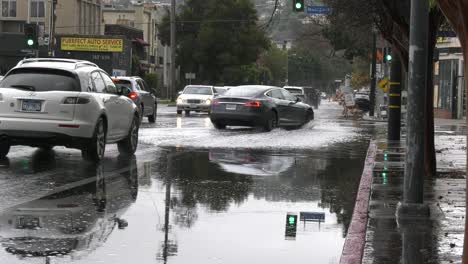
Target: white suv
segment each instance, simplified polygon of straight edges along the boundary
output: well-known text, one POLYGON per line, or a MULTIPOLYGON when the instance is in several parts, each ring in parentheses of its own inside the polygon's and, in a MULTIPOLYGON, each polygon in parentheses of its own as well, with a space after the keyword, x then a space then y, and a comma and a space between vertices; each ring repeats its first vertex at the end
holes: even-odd
POLYGON ((137 107, 132 100, 122 95, 125 91, 119 91, 109 76, 95 64, 85 61, 62 59, 27 59, 19 62, 16 67, 9 71, 0 83, 0 157, 5 157, 10 150, 10 146, 21 145, 49 148, 59 146, 81 149, 83 158, 87 160, 98 161, 104 157, 106 143, 117 143, 120 154, 132 155, 136 150, 138 143, 139 115, 137 107))

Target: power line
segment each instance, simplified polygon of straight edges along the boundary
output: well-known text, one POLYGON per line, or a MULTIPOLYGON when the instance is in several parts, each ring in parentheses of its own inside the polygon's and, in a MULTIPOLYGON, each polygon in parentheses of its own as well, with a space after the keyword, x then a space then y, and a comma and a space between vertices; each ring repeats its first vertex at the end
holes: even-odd
MULTIPOLYGON (((256 22, 269 21, 269 18, 268 20, 252 19, 216 19, 212 20, 176 20, 176 24, 187 23, 220 23, 227 23, 248 22, 256 22)), ((107 25, 114 25, 116 24, 88 24, 90 25, 76 26, 58 26, 55 28, 80 28, 93 27, 107 25)), ((288 21, 297 20, 300 18, 279 18, 274 20, 283 21, 288 21)), ((154 23, 148 22, 142 22, 140 23, 133 23, 133 25, 145 25, 152 24, 154 23)), ((128 26, 130 25, 122 24, 117 24, 117 25, 128 26)), ((134 28, 137 29, 139 28, 134 28)))

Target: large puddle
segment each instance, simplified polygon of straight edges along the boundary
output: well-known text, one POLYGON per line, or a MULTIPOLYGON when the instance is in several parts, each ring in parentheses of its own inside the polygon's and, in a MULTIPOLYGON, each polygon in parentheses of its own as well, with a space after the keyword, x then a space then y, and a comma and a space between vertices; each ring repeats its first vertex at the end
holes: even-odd
MULTIPOLYGON (((129 160, 109 159, 99 166, 85 165, 70 159, 57 159, 47 154, 39 160, 45 171, 52 168, 46 179, 57 187, 42 197, 22 203, 1 212, 0 219, 1 246, 5 249, 0 252, 0 263, 229 263, 288 263, 310 261, 317 263, 338 263, 347 228, 350 221, 367 146, 365 139, 345 144, 337 144, 312 151, 294 152, 279 152, 226 149, 204 150, 186 150, 179 148, 166 149, 150 157, 150 162, 138 157, 129 160), (296 234, 286 233, 287 212, 297 214, 304 212, 324 214, 325 221, 302 221, 297 218, 296 234), (57 168, 71 168, 65 172, 57 168)), ((11 166, 17 163, 12 159, 11 166)))

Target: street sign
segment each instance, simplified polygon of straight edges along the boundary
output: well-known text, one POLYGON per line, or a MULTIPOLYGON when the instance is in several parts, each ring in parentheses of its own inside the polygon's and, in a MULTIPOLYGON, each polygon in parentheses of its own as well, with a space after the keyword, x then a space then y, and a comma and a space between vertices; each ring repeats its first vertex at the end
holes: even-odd
POLYGON ((349 93, 344 95, 345 103, 346 106, 351 107, 355 105, 354 96, 352 93, 349 93))
POLYGON ((378 83, 379 88, 383 90, 384 94, 385 93, 388 91, 389 85, 389 80, 386 78, 385 78, 380 81, 378 83))
POLYGON ((307 6, 306 13, 310 15, 328 15, 332 13, 332 11, 331 7, 327 6, 307 6))
POLYGON ((194 73, 185 73, 185 79, 196 79, 196 74, 194 73))
POLYGON ((313 221, 324 222, 325 220, 325 213, 319 212, 300 212, 300 221, 313 221))

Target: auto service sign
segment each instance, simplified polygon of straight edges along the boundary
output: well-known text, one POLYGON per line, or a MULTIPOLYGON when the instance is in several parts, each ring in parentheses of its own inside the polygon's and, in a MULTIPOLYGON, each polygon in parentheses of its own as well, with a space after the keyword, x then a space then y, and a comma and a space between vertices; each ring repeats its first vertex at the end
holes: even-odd
POLYGON ((93 38, 68 37, 61 37, 61 51, 80 51, 101 52, 123 52, 123 39, 115 39, 93 38))

